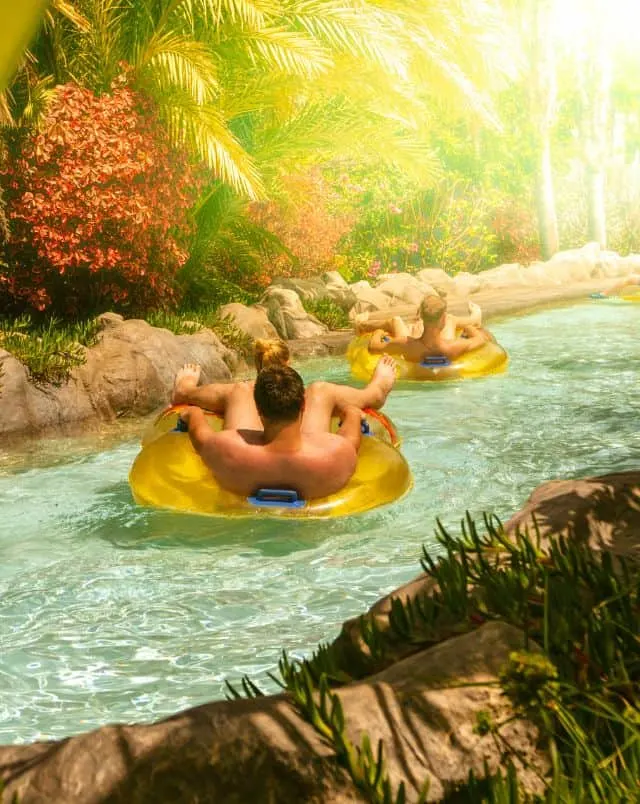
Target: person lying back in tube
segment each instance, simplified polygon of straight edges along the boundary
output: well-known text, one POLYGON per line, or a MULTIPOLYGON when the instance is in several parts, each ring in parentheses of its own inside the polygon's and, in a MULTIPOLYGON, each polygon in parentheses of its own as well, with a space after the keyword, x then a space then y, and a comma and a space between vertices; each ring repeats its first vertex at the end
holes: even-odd
MULTIPOLYGON (((382 353, 401 356, 407 361, 419 364, 429 357, 442 356, 452 361, 485 345, 490 339, 490 335, 478 325, 448 319, 446 300, 437 294, 427 294, 419 306, 419 322, 422 326, 422 333, 418 336, 413 335, 401 317, 395 317, 388 322, 386 328, 376 325, 368 345, 369 351, 373 353, 382 353), (455 326, 462 324, 462 337, 455 337, 455 326)), ((374 327, 372 323, 356 321, 356 333, 360 334, 374 327)), ((479 307, 476 313, 479 319, 479 307)))

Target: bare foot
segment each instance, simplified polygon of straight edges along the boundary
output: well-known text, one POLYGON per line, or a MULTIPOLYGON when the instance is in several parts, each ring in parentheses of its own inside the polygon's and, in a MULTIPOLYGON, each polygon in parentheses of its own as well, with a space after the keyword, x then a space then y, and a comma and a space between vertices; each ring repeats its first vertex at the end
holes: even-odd
POLYGON ((475 326, 480 327, 482 326, 482 313, 481 309, 478 304, 468 301, 468 307, 471 320, 472 319, 470 323, 475 326))
POLYGON ((371 380, 371 384, 376 383, 385 396, 385 399, 395 383, 397 378, 396 373, 396 362, 390 355, 382 355, 376 366, 371 380))
POLYGON ((201 372, 201 367, 197 364, 185 364, 177 373, 174 382, 172 397, 172 404, 182 404, 188 401, 189 391, 197 387, 201 372))

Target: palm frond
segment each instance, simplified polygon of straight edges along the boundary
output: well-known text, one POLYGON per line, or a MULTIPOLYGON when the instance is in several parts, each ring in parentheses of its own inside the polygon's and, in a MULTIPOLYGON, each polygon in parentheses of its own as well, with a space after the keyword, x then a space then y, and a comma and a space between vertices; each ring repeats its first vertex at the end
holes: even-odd
POLYGON ((330 52, 319 43, 305 34, 276 27, 264 27, 257 30, 244 33, 241 41, 244 45, 247 54, 253 64, 258 65, 261 61, 264 66, 288 74, 312 78, 326 71, 333 64, 330 52))
POLYGON ((305 105, 289 121, 277 121, 270 127, 262 126, 253 153, 267 180, 276 180, 278 172, 296 169, 302 164, 318 163, 340 154, 347 155, 366 161, 372 160, 402 167, 427 179, 437 174, 437 160, 419 133, 411 133, 397 124, 393 119, 372 114, 370 110, 350 99, 336 97, 326 101, 319 101, 305 105))
POLYGON ((200 13, 207 22, 218 28, 227 23, 247 29, 258 29, 268 23, 269 19, 278 13, 278 3, 274 0, 188 0, 200 13))
POLYGON ((183 93, 174 92, 171 96, 164 96, 158 108, 172 141, 176 146, 186 148, 197 155, 212 171, 215 177, 228 184, 237 192, 246 197, 256 199, 264 194, 262 179, 254 161, 234 136, 219 110, 211 104, 199 105, 183 93))
POLYGON ((88 28, 82 28, 80 32, 70 30, 66 38, 66 48, 72 55, 75 48, 77 54, 69 61, 69 68, 75 79, 80 83, 87 83, 98 91, 107 89, 120 68, 120 62, 127 57, 125 39, 127 35, 125 28, 127 8, 122 0, 91 0, 85 11, 88 28))
POLYGON ((302 29, 335 52, 361 56, 367 60, 378 64, 391 74, 406 78, 406 55, 403 51, 400 41, 394 32, 402 22, 396 15, 382 13, 365 3, 357 3, 332 0, 284 0, 285 18, 296 28, 302 29))
POLYGON ((168 32, 155 34, 136 52, 134 64, 145 72, 154 74, 155 82, 161 93, 165 93, 173 87, 177 87, 188 94, 196 104, 203 104, 211 101, 218 91, 217 72, 217 64, 210 50, 205 44, 179 33, 168 32))
POLYGON ((90 22, 72 3, 67 0, 50 0, 49 7, 46 13, 47 20, 51 22, 53 18, 52 15, 57 14, 72 23, 79 31, 88 32, 90 29, 90 22))

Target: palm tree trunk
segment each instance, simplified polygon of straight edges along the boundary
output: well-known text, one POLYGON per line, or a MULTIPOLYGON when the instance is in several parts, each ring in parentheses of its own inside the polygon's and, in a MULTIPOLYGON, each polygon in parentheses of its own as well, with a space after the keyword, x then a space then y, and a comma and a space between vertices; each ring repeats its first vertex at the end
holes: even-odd
POLYGON ((538 229, 542 256, 546 261, 559 250, 559 241, 551 156, 551 145, 550 130, 540 131, 540 137, 536 183, 536 199, 538 223, 538 229))
POLYGON ((540 244, 543 258, 548 259, 559 250, 559 244, 551 152, 551 135, 556 116, 557 81, 555 57, 551 31, 552 0, 533 0, 530 10, 531 28, 531 56, 530 60, 531 78, 531 98, 532 116, 538 132, 537 147, 536 200, 540 244))
POLYGON ((586 172, 586 185, 588 208, 588 231, 589 239, 598 242, 602 248, 606 247, 605 181, 609 147, 610 113, 610 103, 612 76, 610 41, 607 22, 608 16, 604 1, 600 0, 594 7, 594 11, 590 21, 591 29, 587 50, 588 66, 582 84, 584 153, 586 172))

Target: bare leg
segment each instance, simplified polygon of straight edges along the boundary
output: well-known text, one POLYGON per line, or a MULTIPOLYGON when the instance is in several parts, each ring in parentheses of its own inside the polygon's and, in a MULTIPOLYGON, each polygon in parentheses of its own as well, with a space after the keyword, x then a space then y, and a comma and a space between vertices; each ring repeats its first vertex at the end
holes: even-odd
POLYGON ((457 316, 447 313, 445 321, 445 326, 442 331, 442 337, 446 340, 454 340, 456 336, 456 330, 468 326, 482 327, 482 312, 480 306, 472 302, 468 302, 469 312, 469 316, 457 316))
POLYGON ((410 332, 409 328, 404 321, 400 316, 394 316, 391 320, 391 333, 393 337, 397 338, 406 337, 410 337, 410 332))
POLYGON ((355 334, 358 336, 372 333, 378 330, 383 330, 391 334, 391 320, 385 320, 381 322, 373 322, 369 320, 369 311, 354 315, 354 324, 355 334))
POLYGON ((308 433, 329 432, 332 417, 336 412, 336 408, 352 405, 357 407, 378 409, 383 406, 396 380, 395 361, 389 355, 382 355, 370 383, 363 389, 321 381, 312 383, 306 391, 305 406, 302 423, 303 430, 308 433))
POLYGON ((232 392, 228 393, 224 414, 224 430, 238 430, 263 431, 263 425, 256 407, 253 394, 253 382, 238 382, 230 386, 232 392))
POLYGON ((632 274, 622 281, 621 281, 607 291, 605 291, 603 295, 608 296, 612 295, 616 295, 620 291, 627 287, 635 285, 640 285, 640 274, 632 274))
POLYGON ((393 337, 397 338, 410 336, 410 331, 408 327, 400 316, 395 316, 389 319, 386 319, 380 322, 374 322, 369 320, 369 313, 366 312, 361 314, 357 314, 354 319, 354 323, 356 335, 360 335, 372 333, 376 331, 382 330, 388 333, 393 337))
POLYGON ((190 404, 223 415, 225 411, 229 397, 233 390, 235 383, 215 383, 202 386, 198 386, 201 370, 200 366, 196 364, 186 364, 176 375, 172 396, 172 404, 190 404))

